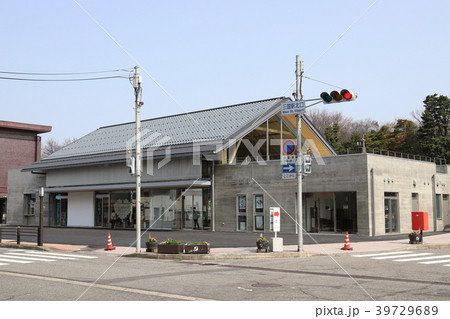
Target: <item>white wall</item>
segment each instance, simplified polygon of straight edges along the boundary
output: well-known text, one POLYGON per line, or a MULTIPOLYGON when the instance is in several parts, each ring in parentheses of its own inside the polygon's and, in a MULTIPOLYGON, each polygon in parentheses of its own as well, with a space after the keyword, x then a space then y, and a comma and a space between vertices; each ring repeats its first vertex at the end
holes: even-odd
POLYGON ((79 226, 94 227, 94 215, 95 207, 94 192, 69 192, 68 195, 68 215, 67 226, 79 226))

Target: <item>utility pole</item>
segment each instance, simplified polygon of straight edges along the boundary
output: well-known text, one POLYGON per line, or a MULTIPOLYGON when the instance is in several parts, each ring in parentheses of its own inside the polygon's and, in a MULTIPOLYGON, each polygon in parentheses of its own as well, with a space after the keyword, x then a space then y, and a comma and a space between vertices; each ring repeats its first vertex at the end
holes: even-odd
POLYGON ((135 110, 136 132, 136 148, 135 165, 136 187, 136 253, 140 253, 141 249, 141 142, 141 133, 140 112, 140 108, 143 103, 140 99, 141 97, 141 86, 142 78, 139 73, 139 66, 135 66, 135 71, 133 79, 133 85, 135 92, 135 110))
MULTIPOLYGON (((303 252, 303 222, 302 215, 303 217, 302 198, 302 180, 303 176, 302 167, 303 161, 302 157, 301 140, 301 129, 302 119, 303 113, 295 115, 297 116, 297 176, 297 199, 298 207, 297 209, 298 215, 297 219, 298 223, 298 252, 303 252)), ((296 57, 296 89, 295 100, 298 101, 303 99, 302 95, 301 90, 302 77, 304 72, 304 62, 298 54, 296 57)))

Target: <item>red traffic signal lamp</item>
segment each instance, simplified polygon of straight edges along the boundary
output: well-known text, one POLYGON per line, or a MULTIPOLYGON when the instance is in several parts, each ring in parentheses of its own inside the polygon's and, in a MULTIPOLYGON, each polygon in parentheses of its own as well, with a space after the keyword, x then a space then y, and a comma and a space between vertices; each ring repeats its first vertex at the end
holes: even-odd
POLYGON ((356 92, 351 90, 344 89, 339 92, 337 91, 333 91, 329 93, 323 91, 320 95, 321 98, 323 103, 326 104, 354 101, 356 100, 357 96, 356 92))

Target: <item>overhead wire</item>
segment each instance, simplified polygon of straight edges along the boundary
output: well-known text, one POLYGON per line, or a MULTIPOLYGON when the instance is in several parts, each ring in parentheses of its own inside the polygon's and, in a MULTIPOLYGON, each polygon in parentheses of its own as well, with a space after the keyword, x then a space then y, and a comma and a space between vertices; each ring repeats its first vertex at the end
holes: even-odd
MULTIPOLYGON (((336 40, 331 43, 317 58, 309 65, 305 71, 305 73, 319 60, 338 42, 339 42, 342 37, 357 23, 365 16, 368 12, 379 0, 374 0, 353 22, 338 36, 336 40)), ((291 88, 296 82, 295 80, 284 92, 283 95, 285 95, 291 88)), ((322 83, 329 85, 331 85, 327 83, 323 82, 322 83)), ((309 78, 308 79, 312 80, 314 79, 309 78)), ((308 77, 304 76, 302 76, 306 78, 308 77)), ((316 81, 320 82, 321 81, 315 80, 316 81)))
POLYGON ((58 82, 79 81, 85 81, 98 80, 102 80, 118 78, 123 78, 127 79, 129 77, 125 76, 111 76, 107 77, 103 77, 87 78, 65 79, 40 79, 26 78, 6 77, 0 77, 1 80, 12 80, 25 81, 46 82, 58 82))
POLYGON ((95 74, 105 73, 120 72, 128 72, 132 69, 119 69, 115 70, 97 71, 83 72, 63 73, 40 73, 22 72, 4 71, 0 71, 0 74, 7 74, 26 75, 32 75, 53 76, 61 76, 74 75, 95 74))
POLYGON ((72 76, 102 74, 109 73, 126 72, 130 72, 130 69, 117 69, 115 70, 94 71, 86 72, 66 72, 62 73, 35 72, 27 72, 5 71, 0 71, 0 74, 5 75, 11 75, 9 76, 0 76, 1 81, 2 80, 31 81, 41 82, 57 82, 80 81, 103 80, 109 79, 120 78, 128 78, 128 76, 124 75, 100 76, 96 77, 60 78, 44 78, 47 77, 72 76), (31 77, 20 77, 24 75, 31 76, 31 77), (18 75, 19 77, 17 77, 14 75, 18 75), (34 76, 37 78, 31 78, 34 76))

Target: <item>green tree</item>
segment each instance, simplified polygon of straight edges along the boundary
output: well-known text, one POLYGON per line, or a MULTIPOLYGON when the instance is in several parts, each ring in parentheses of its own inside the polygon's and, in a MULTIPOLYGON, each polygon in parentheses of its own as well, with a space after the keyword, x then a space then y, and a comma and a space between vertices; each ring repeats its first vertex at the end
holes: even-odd
POLYGON ((393 129, 392 135, 388 141, 389 147, 388 149, 394 151, 410 154, 419 154, 419 146, 417 136, 418 132, 418 128, 416 124, 410 120, 402 119, 398 119, 396 124, 393 129))
POLYGON ((329 126, 325 128, 325 136, 327 140, 333 148, 338 154, 342 154, 344 151, 342 144, 342 137, 339 123, 335 123, 331 126, 329 126))
POLYGON ((422 155, 438 158, 442 158, 446 159, 447 163, 450 162, 450 139, 449 132, 450 126, 449 122, 450 118, 450 99, 446 96, 435 94, 427 96, 425 100, 423 101, 425 109, 422 114, 422 126, 420 127, 418 135, 421 147, 420 147, 422 155))

